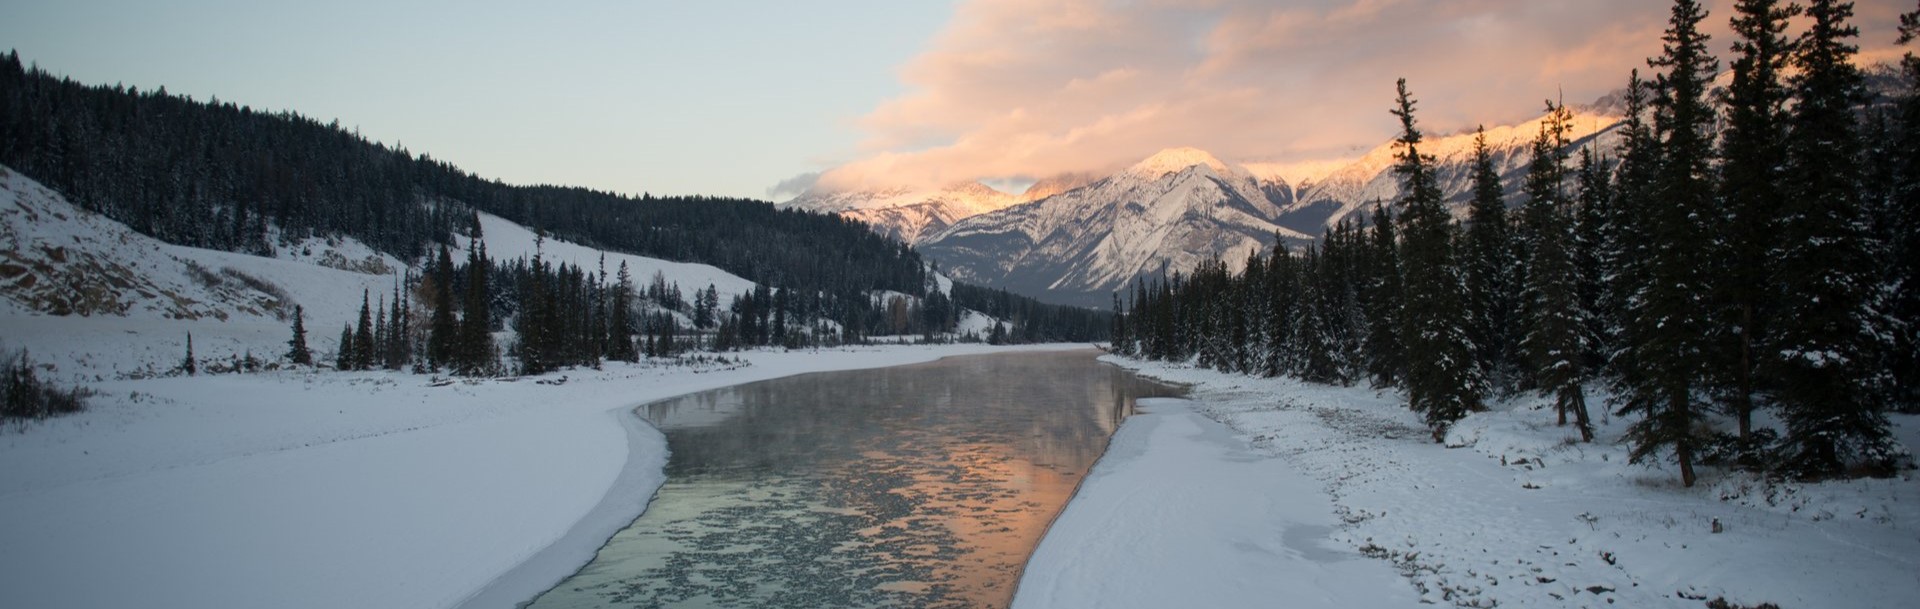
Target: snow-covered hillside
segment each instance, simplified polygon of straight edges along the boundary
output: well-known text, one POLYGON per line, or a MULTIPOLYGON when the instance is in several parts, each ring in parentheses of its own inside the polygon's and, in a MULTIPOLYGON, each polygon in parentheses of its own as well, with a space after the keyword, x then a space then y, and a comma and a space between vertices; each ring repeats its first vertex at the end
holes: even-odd
MULTIPOLYGON (((542 238, 535 231, 490 214, 480 213, 482 232, 488 256, 495 260, 530 259, 538 253, 546 262, 571 264, 596 274, 603 266, 610 279, 616 274, 621 264, 626 264, 635 285, 643 285, 657 274, 678 285, 687 293, 713 285, 720 295, 723 304, 735 296, 751 292, 757 284, 712 266, 704 264, 678 262, 596 249, 549 237, 542 238)), ((464 252, 471 240, 457 235, 458 252, 464 252)))
MULTIPOLYGON (((275 258, 171 245, 140 234, 122 224, 74 206, 58 194, 13 170, 0 166, 0 344, 25 349, 57 378, 73 382, 167 374, 183 361, 189 333, 198 360, 221 363, 247 355, 273 361, 286 351, 295 306, 303 307, 310 345, 323 356, 334 352, 338 329, 357 317, 363 293, 376 301, 390 296, 409 265, 350 239, 310 239, 280 246, 275 258)), ((689 292, 714 284, 724 300, 755 288, 753 283, 708 265, 681 263, 616 253, 604 253, 609 275, 624 261, 637 284, 659 274, 689 292)), ((484 213, 481 218, 489 255, 497 260, 534 255, 535 232, 484 213)), ((604 252, 549 237, 540 246, 542 256, 596 270, 604 252)))

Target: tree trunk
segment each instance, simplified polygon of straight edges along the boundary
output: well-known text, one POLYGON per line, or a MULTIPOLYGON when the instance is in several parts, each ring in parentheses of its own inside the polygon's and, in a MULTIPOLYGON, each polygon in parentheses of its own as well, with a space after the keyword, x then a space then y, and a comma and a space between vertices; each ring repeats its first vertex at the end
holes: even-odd
POLYGON ((1733 405, 1738 423, 1738 432, 1740 440, 1749 440, 1752 430, 1752 413, 1754 409, 1752 397, 1754 392, 1752 371, 1753 353, 1753 307, 1751 303, 1744 303, 1741 308, 1741 329, 1739 367, 1736 373, 1738 377, 1738 386, 1736 394, 1733 398, 1733 405))
POLYGON ((1561 402, 1575 413, 1576 421, 1583 442, 1593 442, 1593 429, 1589 412, 1584 399, 1584 393, 1578 385, 1568 389, 1563 389, 1562 393, 1561 402))

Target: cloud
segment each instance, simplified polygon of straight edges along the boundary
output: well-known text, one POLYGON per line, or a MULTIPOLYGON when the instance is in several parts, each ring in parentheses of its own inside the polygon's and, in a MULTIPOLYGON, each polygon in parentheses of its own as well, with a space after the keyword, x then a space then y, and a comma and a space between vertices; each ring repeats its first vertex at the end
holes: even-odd
MULTIPOLYGON (((1628 72, 1658 52, 1671 0, 1105 0, 966 0, 945 29, 899 71, 908 92, 882 102, 855 123, 864 136, 855 161, 826 172, 818 181, 827 188, 944 184, 967 180, 1111 170, 1171 146, 1198 146, 1230 160, 1296 162, 1353 155, 1390 137, 1395 124, 1387 114, 1395 79, 1405 76, 1420 103, 1420 121, 1428 131, 1445 132, 1530 118, 1552 97, 1585 103, 1625 84, 1628 72)), ((1860 2, 1861 45, 1871 53, 1890 44, 1894 0, 1860 2)), ((1725 26, 1733 0, 1709 0, 1712 49, 1723 54, 1732 40, 1725 26)))
POLYGON ((815 185, 822 176, 822 172, 807 172, 785 179, 766 189, 766 194, 769 198, 777 201, 789 199, 804 193, 815 185))

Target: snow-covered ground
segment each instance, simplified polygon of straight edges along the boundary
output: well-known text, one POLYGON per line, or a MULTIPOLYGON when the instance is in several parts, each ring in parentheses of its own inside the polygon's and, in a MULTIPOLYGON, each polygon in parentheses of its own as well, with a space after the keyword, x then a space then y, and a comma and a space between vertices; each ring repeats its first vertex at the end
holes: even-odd
MULTIPOLYGON (((1184 606, 1401 606, 1406 595, 1424 602, 1462 606, 1691 607, 1719 597, 1742 606, 1772 603, 1785 607, 1912 607, 1920 597, 1920 485, 1910 471, 1895 479, 1772 485, 1707 467, 1697 487, 1681 488, 1669 467, 1630 465, 1620 437, 1628 420, 1604 418, 1595 443, 1581 444, 1571 427, 1556 427, 1549 401, 1524 397, 1461 421, 1443 446, 1435 443, 1398 394, 1224 374, 1180 365, 1112 360, 1152 377, 1193 385, 1190 408, 1231 428, 1232 442, 1191 417, 1185 405, 1154 404, 1147 415, 1131 418, 1035 555, 1017 603, 1024 606, 1166 606, 1164 593, 1180 589, 1184 606), (1358 553, 1405 576, 1395 583, 1341 560, 1358 553), (1247 565, 1272 565, 1263 580, 1247 565), (1346 583, 1371 589, 1325 592, 1346 583)), ((1896 429, 1907 446, 1920 446, 1920 417, 1894 415, 1896 429)))
POLYGON ((1339 523, 1331 501, 1316 483, 1280 460, 1249 451, 1248 443, 1221 424, 1198 413, 1186 399, 1142 399, 1142 412, 1127 419, 1029 561, 1013 605, 1016 609, 1216 607, 1272 606, 1362 608, 1419 606, 1416 596, 1385 563, 1369 560, 1353 549, 1332 544, 1328 536, 1339 523))
POLYGON ((0 435, 0 607, 449 607, 488 589, 479 606, 507 606, 525 600, 587 561, 607 536, 637 515, 661 480, 665 439, 646 425, 632 424, 631 406, 692 391, 806 372, 896 365, 1013 348, 978 345, 745 353, 751 365, 659 368, 618 364, 527 379, 440 383, 408 374, 283 372, 103 381, 89 411, 0 435))

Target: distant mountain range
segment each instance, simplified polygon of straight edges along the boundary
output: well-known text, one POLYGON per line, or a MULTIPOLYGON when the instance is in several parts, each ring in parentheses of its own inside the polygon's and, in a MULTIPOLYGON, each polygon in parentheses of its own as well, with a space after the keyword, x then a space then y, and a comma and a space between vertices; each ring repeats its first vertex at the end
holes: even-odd
MULTIPOLYGON (((912 190, 809 192, 783 204, 867 221, 878 232, 913 245, 956 278, 1059 302, 1106 307, 1112 293, 1138 277, 1189 270, 1200 261, 1218 256, 1237 269, 1250 252, 1272 247, 1277 239, 1292 247, 1305 246, 1345 219, 1363 219, 1377 201, 1392 207, 1401 187, 1392 170, 1395 149, 1387 141, 1356 159, 1294 164, 1227 162, 1193 147, 1167 149, 1106 177, 1064 176, 1040 181, 1016 196, 973 182, 930 191, 912 190)), ((1458 214, 1465 214, 1474 132, 1430 136, 1421 151, 1435 157, 1442 188, 1458 214)), ((1541 117, 1517 124, 1487 127, 1488 147, 1510 193, 1517 192, 1531 142, 1539 130, 1541 117)), ((1619 143, 1614 131, 1624 112, 1617 94, 1573 110, 1573 147, 1595 146, 1610 157, 1619 143)))

